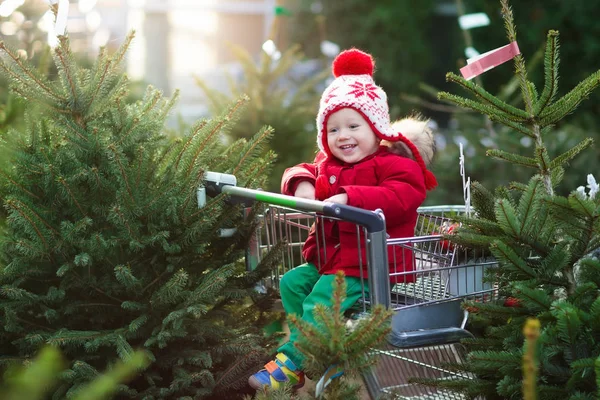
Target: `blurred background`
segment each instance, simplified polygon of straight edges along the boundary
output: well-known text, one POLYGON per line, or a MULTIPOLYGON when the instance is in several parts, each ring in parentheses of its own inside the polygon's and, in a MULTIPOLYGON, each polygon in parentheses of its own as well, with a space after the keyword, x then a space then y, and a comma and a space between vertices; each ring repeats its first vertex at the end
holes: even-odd
MULTIPOLYGON (((486 149, 498 147, 516 152, 533 144, 514 132, 496 126, 482 116, 439 102, 435 94, 441 90, 462 94, 459 88, 445 83, 445 74, 450 71, 458 73, 468 58, 507 44, 498 0, 78 0, 69 2, 67 29, 74 49, 83 62, 91 62, 102 45, 113 51, 121 44, 129 31, 136 30, 136 37, 128 53, 126 64, 128 74, 140 89, 151 83, 169 96, 179 88, 180 99, 173 115, 173 126, 184 127, 197 119, 217 114, 244 92, 252 101, 237 129, 222 139, 250 137, 267 123, 276 129, 270 146, 279 155, 268 190, 277 190, 283 168, 302 161, 311 161, 316 152, 314 123, 321 91, 331 78, 329 70, 331 61, 340 50, 354 46, 374 54, 377 65, 375 80, 387 92, 393 119, 417 112, 428 117, 437 134, 438 154, 432 167, 441 185, 428 197, 427 204, 463 203, 462 180, 459 173, 459 143, 464 147, 466 174, 492 188, 527 173, 484 156, 486 149)), ((600 15, 600 2, 552 0, 512 1, 518 32, 518 43, 528 65, 529 77, 541 90, 543 82, 543 52, 547 30, 555 29, 561 32, 561 61, 560 94, 564 94, 598 68, 600 26, 594 16, 600 15)), ((38 58, 46 45, 55 46, 54 18, 47 0, 0 0, 0 32, 2 39, 26 58, 38 58)), ((600 104, 598 94, 593 94, 577 113, 550 133, 549 150, 556 155, 584 137, 598 137, 600 104)), ((519 85, 512 79, 512 63, 507 63, 486 73, 476 80, 489 91, 520 107, 519 85)), ((559 191, 568 192, 585 183, 586 174, 595 172, 597 152, 591 151, 578 158, 567 173, 559 191)), ((0 81, 0 101, 7 97, 6 85, 0 81)))

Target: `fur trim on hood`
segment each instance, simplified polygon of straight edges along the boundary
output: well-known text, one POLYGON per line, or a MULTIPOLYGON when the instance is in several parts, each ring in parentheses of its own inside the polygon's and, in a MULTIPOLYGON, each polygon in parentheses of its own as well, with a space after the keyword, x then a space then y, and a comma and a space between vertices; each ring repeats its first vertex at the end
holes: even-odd
MULTIPOLYGON (((411 116, 392 123, 392 127, 396 132, 400 132, 416 146, 425 164, 429 166, 433 160, 436 150, 435 137, 428 123, 430 121, 420 116, 411 116)), ((389 151, 400 156, 407 157, 414 160, 414 157, 407 145, 400 141, 394 142, 383 140, 381 144, 389 147, 389 151)))

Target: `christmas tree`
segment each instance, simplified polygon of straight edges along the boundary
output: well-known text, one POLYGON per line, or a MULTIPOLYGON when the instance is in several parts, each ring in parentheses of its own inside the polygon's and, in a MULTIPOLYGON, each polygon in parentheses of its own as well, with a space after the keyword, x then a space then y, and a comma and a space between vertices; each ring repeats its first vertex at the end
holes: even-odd
MULTIPOLYGON (((534 384, 540 399, 595 399, 598 391, 594 367, 600 353, 600 262, 596 253, 600 243, 600 198, 595 180, 588 175, 589 191, 582 187, 565 196, 558 195, 556 188, 563 178, 570 161, 593 143, 589 137, 561 154, 551 154, 545 142, 551 142, 557 133, 553 127, 574 110, 600 83, 600 70, 593 74, 561 97, 558 96, 558 32, 549 30, 544 58, 545 81, 541 93, 528 78, 523 55, 516 55, 514 62, 524 108, 517 108, 502 101, 477 85, 454 74, 448 74, 448 80, 457 83, 472 94, 474 98, 466 98, 447 93, 440 93, 441 98, 486 115, 493 121, 510 128, 512 134, 530 138, 535 145, 513 153, 498 149, 488 150, 487 154, 497 159, 531 169, 535 175, 527 182, 516 182, 490 190, 477 183, 472 186, 475 215, 459 219, 463 225, 452 239, 458 244, 489 249, 501 265, 488 276, 498 287, 499 300, 485 303, 466 302, 465 307, 474 312, 474 321, 486 329, 481 337, 463 342, 469 351, 465 363, 450 366, 468 374, 473 378, 442 381, 418 380, 422 383, 454 389, 470 398, 482 396, 488 399, 521 398, 523 369, 522 359, 526 348, 522 331, 527 318, 534 317, 540 321, 541 331, 536 345, 539 368, 535 382, 526 381, 529 395, 534 384)), ((511 10, 507 0, 500 0, 509 42, 516 42, 516 31, 511 10)), ((573 190, 578 183, 571 182, 573 190)))
POLYGON ((275 252, 251 272, 246 272, 242 257, 255 228, 254 217, 243 218, 240 207, 219 196, 198 208, 196 195, 207 169, 236 174, 240 185, 251 187, 261 186, 274 156, 262 149, 272 130, 263 127, 255 136, 224 146, 220 136, 232 128, 247 99, 241 98, 217 117, 197 122, 181 137, 165 135, 164 123, 176 98, 167 99, 150 87, 141 101, 128 101, 128 80, 119 67, 134 35, 129 35, 120 49, 111 55, 103 48, 90 69, 75 63, 66 34, 52 53, 57 74, 49 80, 4 43, 0 43, 0 67, 14 94, 26 100, 24 129, 10 131, 13 158, 0 169, 0 192, 7 217, 0 241, 0 361, 4 367, 14 362, 28 362, 45 343, 60 348, 70 363, 52 395, 54 399, 73 396, 116 359, 127 360, 140 348, 153 363, 128 385, 118 387, 121 399, 235 398, 248 375, 262 365, 272 343, 261 330, 269 321, 270 297, 254 292, 255 284, 272 270, 275 252), (235 228, 233 234, 223 236, 221 228, 235 228))

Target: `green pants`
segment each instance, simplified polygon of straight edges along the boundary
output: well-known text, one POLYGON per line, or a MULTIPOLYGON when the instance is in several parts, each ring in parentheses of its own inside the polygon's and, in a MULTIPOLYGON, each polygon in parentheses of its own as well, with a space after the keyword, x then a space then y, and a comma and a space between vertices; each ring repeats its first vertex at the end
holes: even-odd
MULTIPOLYGON (((303 320, 314 325, 316 324, 313 313, 316 304, 322 304, 328 307, 332 306, 333 283, 336 275, 321 275, 313 264, 307 263, 293 269, 284 274, 280 282, 280 290, 283 306, 287 315, 295 314, 303 320)), ((362 297, 363 289, 360 278, 352 277, 345 277, 347 286, 345 299, 341 307, 342 312, 348 310, 362 297)), ((277 350, 286 355, 301 371, 303 368, 304 355, 293 345, 298 336, 298 330, 290 325, 290 339, 277 350)), ((364 292, 368 294, 368 288, 365 284, 364 292)))

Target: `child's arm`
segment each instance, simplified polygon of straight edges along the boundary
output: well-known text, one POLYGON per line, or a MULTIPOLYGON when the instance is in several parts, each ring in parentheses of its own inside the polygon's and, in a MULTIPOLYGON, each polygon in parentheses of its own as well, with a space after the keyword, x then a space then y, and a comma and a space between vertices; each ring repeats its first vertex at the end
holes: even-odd
POLYGON ((314 199, 314 187, 317 173, 315 164, 303 163, 287 169, 286 169, 282 177, 281 186, 281 193, 287 195, 295 196, 298 191, 298 197, 310 198, 310 187, 312 187, 312 199, 314 199))
POLYGON ((406 218, 412 216, 416 210, 425 200, 426 194, 423 172, 417 163, 409 159, 397 157, 388 157, 385 163, 377 168, 381 172, 378 177, 379 186, 367 186, 351 185, 343 186, 338 189, 337 194, 345 193, 348 198, 347 204, 369 210, 382 209, 389 224, 401 223, 406 218))
POLYGON ((290 168, 286 169, 282 177, 281 188, 281 192, 282 194, 311 199, 315 200, 315 183, 317 175, 317 166, 320 162, 324 161, 326 157, 323 152, 318 152, 313 163, 303 163, 290 168))

